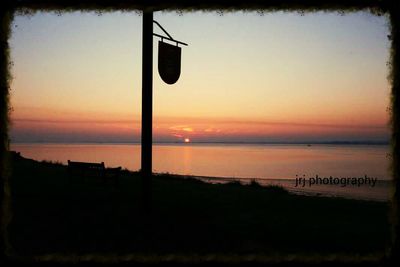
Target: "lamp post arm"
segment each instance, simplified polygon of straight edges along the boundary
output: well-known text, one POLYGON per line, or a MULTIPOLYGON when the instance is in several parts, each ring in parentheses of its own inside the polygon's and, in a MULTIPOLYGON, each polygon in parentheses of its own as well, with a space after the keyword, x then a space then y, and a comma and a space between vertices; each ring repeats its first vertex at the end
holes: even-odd
POLYGON ((162 39, 166 39, 177 43, 177 44, 181 44, 187 46, 189 45, 187 44, 183 42, 182 42, 172 39, 169 38, 155 33, 153 33, 153 35, 158 37, 162 39))
POLYGON ((182 44, 183 45, 188 46, 188 44, 180 41, 178 41, 172 38, 172 36, 160 25, 157 21, 153 20, 153 24, 154 22, 168 37, 163 36, 155 33, 153 33, 153 35, 158 37, 162 39, 162 40, 165 39, 172 41, 178 44, 182 44))
POLYGON ((153 20, 154 23, 166 34, 169 38, 173 40, 173 39, 169 33, 160 25, 157 21, 153 20))

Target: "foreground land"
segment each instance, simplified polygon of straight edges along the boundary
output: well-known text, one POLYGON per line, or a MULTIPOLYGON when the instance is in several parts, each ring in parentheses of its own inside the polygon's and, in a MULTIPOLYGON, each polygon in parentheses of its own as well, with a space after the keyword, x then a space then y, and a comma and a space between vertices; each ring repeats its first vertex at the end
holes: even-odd
POLYGON ((122 171, 119 186, 99 181, 92 181, 69 183, 66 166, 59 164, 39 162, 14 156, 11 165, 12 170, 11 185, 12 192, 11 207, 12 221, 8 228, 10 243, 18 254, 27 255, 57 253, 83 254, 88 253, 197 253, 228 253, 232 254, 255 253, 273 254, 278 253, 305 253, 318 254, 343 253, 351 255, 358 254, 383 254, 390 240, 389 209, 388 203, 321 197, 316 197, 293 195, 279 187, 262 187, 256 184, 244 186, 237 183, 215 185, 171 175, 158 175, 153 177, 152 212, 148 217, 142 212, 140 195, 141 179, 138 173, 122 171))

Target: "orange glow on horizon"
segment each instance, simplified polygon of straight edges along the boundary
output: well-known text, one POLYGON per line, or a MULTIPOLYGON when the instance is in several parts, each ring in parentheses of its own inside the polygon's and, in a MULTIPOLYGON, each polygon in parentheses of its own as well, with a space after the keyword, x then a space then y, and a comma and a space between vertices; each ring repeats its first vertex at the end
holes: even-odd
MULTIPOLYGON (((198 118, 188 118, 156 117, 154 121, 154 134, 155 140, 190 143, 191 139, 187 137, 188 132, 198 142, 233 140, 243 141, 262 140, 268 141, 281 139, 283 140, 307 137, 317 140, 321 138, 331 138, 335 136, 342 138, 361 136, 366 139, 388 135, 390 130, 385 124, 373 118, 371 121, 359 120, 355 123, 345 123, 328 119, 324 124, 317 121, 312 123, 306 117, 295 121, 284 121, 255 119, 251 120, 224 118, 212 118, 208 117, 198 118)), ((75 136, 85 140, 93 137, 106 139, 111 136, 114 141, 135 142, 140 141, 141 123, 139 116, 131 115, 117 116, 120 114, 87 114, 79 118, 78 114, 70 114, 66 112, 49 112, 47 116, 42 112, 38 114, 19 111, 12 113, 12 132, 23 136, 28 136, 35 132, 37 136, 45 138, 55 135, 64 137, 75 136)))

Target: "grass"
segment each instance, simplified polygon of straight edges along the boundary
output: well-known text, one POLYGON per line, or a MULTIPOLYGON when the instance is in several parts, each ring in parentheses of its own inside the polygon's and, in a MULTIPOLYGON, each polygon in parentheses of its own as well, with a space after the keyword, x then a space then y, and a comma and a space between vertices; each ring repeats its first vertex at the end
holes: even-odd
POLYGON ((190 177, 166 174, 153 175, 152 184, 152 211, 150 215, 143 213, 140 196, 141 178, 139 173, 124 170, 118 187, 95 180, 70 184, 68 180, 66 166, 47 162, 39 162, 22 158, 15 158, 12 165, 13 173, 11 182, 13 219, 8 229, 11 243, 17 253, 24 255, 55 253, 159 253, 233 253, 237 254, 254 253, 296 253, 315 254, 344 253, 349 255, 379 253, 384 253, 390 239, 388 216, 389 207, 388 203, 324 197, 301 196, 291 194, 279 186, 262 186, 254 180, 248 186, 235 182, 223 184, 208 184, 190 177))

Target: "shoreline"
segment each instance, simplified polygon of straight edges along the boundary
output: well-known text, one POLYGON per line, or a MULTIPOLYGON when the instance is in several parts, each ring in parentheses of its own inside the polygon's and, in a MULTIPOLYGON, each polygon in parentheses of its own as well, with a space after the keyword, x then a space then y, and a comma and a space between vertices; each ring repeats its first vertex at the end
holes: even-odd
MULTIPOLYGON (((243 185, 247 185, 254 182, 263 187, 274 186, 279 186, 291 193, 298 195, 305 196, 328 197, 336 197, 355 200, 385 202, 389 202, 393 198, 390 196, 391 190, 392 180, 378 180, 377 184, 380 185, 375 188, 365 186, 363 187, 349 186, 343 187, 336 185, 316 185, 312 187, 295 187, 295 179, 285 178, 267 178, 245 177, 237 177, 211 176, 179 174, 166 172, 153 172, 153 176, 169 176, 178 178, 183 180, 188 179, 193 179, 212 184, 216 184, 239 183, 243 185)), ((66 168, 67 165, 61 162, 56 162, 44 160, 40 161, 34 159, 26 158, 18 152, 10 151, 20 157, 40 163, 60 164, 66 168)), ((133 170, 123 169, 131 173, 139 174, 139 172, 133 170)))
MULTIPOLYGON (((379 186, 387 187, 388 195, 387 197, 381 195, 368 197, 366 193, 360 195, 360 193, 352 195, 352 192, 345 192, 349 189, 355 191, 362 191, 364 188, 353 186, 343 187, 332 185, 317 185, 312 188, 310 187, 294 187, 295 179, 285 178, 244 178, 222 177, 203 176, 195 175, 191 175, 171 174, 167 174, 177 176, 183 179, 188 178, 196 179, 204 182, 213 184, 222 183, 226 184, 227 183, 237 182, 243 185, 247 185, 253 182, 257 182, 261 186, 281 186, 289 192, 298 195, 307 196, 336 197, 348 199, 370 201, 386 202, 391 201, 390 193, 392 180, 378 180, 379 186), (338 191, 333 190, 331 189, 338 189, 338 191)), ((367 188, 372 190, 375 188, 367 188)), ((376 190, 383 190, 380 188, 376 190)))
MULTIPOLYGON (((178 178, 183 180, 188 179, 193 179, 212 184, 216 184, 239 183, 243 185, 247 185, 254 182, 263 187, 274 186, 279 186, 293 194, 304 196, 331 197, 336 197, 348 199, 371 201, 386 202, 391 201, 392 198, 391 193, 392 180, 378 180, 376 187, 363 186, 359 187, 355 186, 350 186, 342 187, 338 185, 317 185, 301 187, 295 187, 295 178, 267 178, 245 177, 213 176, 182 174, 163 172, 153 172, 153 176, 165 176, 165 175, 178 178)), ((9 151, 18 157, 19 157, 41 163, 46 163, 67 166, 65 163, 45 160, 38 160, 27 158, 19 153, 21 152, 9 151)), ((139 174, 139 171, 131 170, 125 168, 124 170, 134 174, 139 174)))

